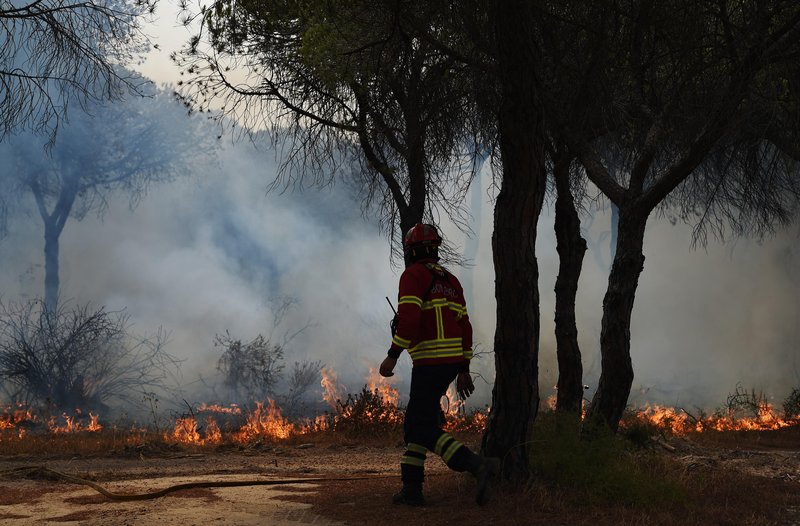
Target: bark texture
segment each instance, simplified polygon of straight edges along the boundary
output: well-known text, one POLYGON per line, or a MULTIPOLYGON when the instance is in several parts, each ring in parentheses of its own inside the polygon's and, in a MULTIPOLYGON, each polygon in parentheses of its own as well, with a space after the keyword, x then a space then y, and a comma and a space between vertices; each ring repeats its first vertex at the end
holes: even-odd
POLYGON ((569 162, 556 164, 554 171, 557 193, 555 209, 555 231, 559 261, 559 271, 555 286, 555 331, 558 367, 557 397, 556 408, 559 413, 574 413, 578 418, 582 408, 583 395, 582 362, 575 312, 575 304, 582 264, 587 245, 580 232, 580 221, 569 184, 569 162))
POLYGON ((494 232, 492 242, 496 277, 497 323, 494 344, 496 377, 492 401, 492 410, 482 444, 483 454, 503 458, 503 474, 507 479, 523 480, 529 477, 528 447, 529 431, 536 417, 539 402, 538 371, 539 310, 538 269, 535 253, 536 227, 545 191, 544 140, 542 117, 535 76, 538 62, 531 32, 534 26, 533 3, 519 0, 498 0, 494 5, 494 28, 498 51, 498 64, 502 98, 498 116, 503 174, 495 208, 494 232))
POLYGON ((591 428, 601 425, 616 433, 628 399, 634 376, 630 353, 630 334, 631 318, 638 281, 644 265, 643 242, 648 213, 620 207, 619 211, 618 240, 614 259, 603 304, 603 313, 601 333, 601 360, 602 370, 597 390, 592 400, 586 421, 591 428))

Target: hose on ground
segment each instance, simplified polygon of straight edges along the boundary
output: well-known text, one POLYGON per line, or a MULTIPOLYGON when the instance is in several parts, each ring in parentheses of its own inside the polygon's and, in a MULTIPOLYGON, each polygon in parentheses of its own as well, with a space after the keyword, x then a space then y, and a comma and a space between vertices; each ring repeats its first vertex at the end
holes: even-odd
POLYGON ((111 492, 93 481, 51 469, 44 466, 24 466, 0 472, 0 476, 36 476, 53 480, 64 480, 70 482, 89 486, 109 499, 117 501, 139 501, 159 498, 176 491, 200 488, 283 485, 288 484, 348 481, 393 478, 397 475, 383 475, 319 478, 304 478, 267 480, 257 479, 230 481, 197 481, 173 485, 156 491, 138 494, 123 494, 111 492))

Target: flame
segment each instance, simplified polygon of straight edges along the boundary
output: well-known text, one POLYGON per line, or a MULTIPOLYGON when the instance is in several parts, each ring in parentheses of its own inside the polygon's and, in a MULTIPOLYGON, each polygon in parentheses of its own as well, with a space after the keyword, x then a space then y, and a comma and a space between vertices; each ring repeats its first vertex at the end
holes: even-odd
POLYGON ((367 382, 367 386, 369 390, 379 395, 383 400, 385 405, 396 407, 398 406, 399 398, 399 393, 397 389, 391 385, 392 380, 389 379, 380 375, 378 369, 374 367, 370 367, 367 382))
POLYGON ((171 433, 166 433, 164 437, 167 442, 178 443, 186 445, 199 445, 216 444, 222 442, 222 434, 216 422, 210 417, 205 418, 205 425, 204 436, 201 435, 198 429, 197 420, 193 416, 177 418, 175 424, 174 428, 171 433))
MULTIPOLYGON (((363 390, 359 395, 346 394, 346 390, 339 384, 334 371, 323 367, 321 374, 322 397, 334 411, 300 421, 291 421, 284 417, 280 407, 272 400, 257 403, 255 409, 249 412, 236 405, 201 404, 197 412, 205 414, 199 425, 195 416, 176 418, 173 429, 162 435, 167 442, 197 446, 219 444, 225 440, 246 443, 265 439, 276 441, 314 432, 355 429, 359 432, 369 432, 373 424, 390 424, 389 429, 397 429, 396 425, 402 423, 404 415, 399 406, 399 392, 389 379, 380 376, 377 368, 370 368, 363 390), (217 421, 224 418, 225 434, 217 421), (234 423, 245 423, 237 429, 234 423)), ((693 416, 684 410, 658 405, 649 405, 626 416, 621 425, 626 426, 638 421, 656 427, 659 431, 680 435, 711 431, 772 430, 790 426, 800 426, 800 418, 786 419, 780 417, 772 405, 763 400, 748 406, 755 409, 749 418, 742 417, 739 412, 717 413, 711 416, 693 416)), ((85 432, 98 432, 104 429, 97 414, 89 412, 88 417, 77 408, 73 415, 64 414, 45 419, 21 403, 0 407, 0 440, 12 440, 24 438, 27 432, 25 422, 33 423, 56 434, 85 432)), ((473 410, 468 414, 465 402, 457 396, 455 385, 450 385, 441 403, 445 419, 443 427, 446 431, 481 432, 485 429, 490 409, 473 410)), ((555 411, 556 395, 547 398, 543 404, 555 411)), ((142 442, 147 432, 143 429, 130 430, 130 436, 140 435, 142 442)))
POLYGON ((198 412, 210 412, 226 414, 241 414, 241 408, 236 404, 230 404, 230 406, 226 407, 221 406, 217 404, 206 404, 204 403, 199 405, 198 412))
POLYGON ((281 410, 270 398, 266 407, 259 401, 255 410, 247 415, 247 421, 239 431, 234 434, 234 439, 240 442, 249 442, 262 437, 274 439, 286 439, 293 435, 297 430, 297 426, 283 417, 281 410))
POLYGON ((90 419, 89 423, 87 427, 87 431, 94 432, 98 432, 102 430, 102 425, 99 424, 99 415, 94 414, 89 412, 90 419))
POLYGON ((199 444, 203 442, 197 429, 197 420, 193 417, 176 418, 175 426, 171 434, 167 434, 164 438, 168 441, 185 444, 199 444))
POLYGON ((3 408, 3 412, 0 416, 0 431, 5 430, 18 428, 19 424, 26 421, 34 422, 35 418, 30 409, 24 408, 21 404, 17 404, 16 410, 11 411, 11 406, 7 406, 3 408))
MULTIPOLYGON (((35 422, 35 417, 31 410, 18 403, 13 410, 11 405, 3 407, 3 412, 0 416, 0 432, 5 436, 7 431, 16 431, 16 437, 20 439, 24 438, 27 432, 25 428, 19 425, 25 422, 35 422)), ((0 436, 0 440, 2 440, 3 436, 0 436)))
POLYGON ((755 418, 738 417, 731 413, 727 414, 719 414, 701 418, 697 418, 690 415, 685 411, 658 405, 648 405, 635 414, 636 419, 646 422, 675 435, 684 435, 694 432, 701 432, 709 430, 724 431, 733 431, 750 430, 759 431, 774 430, 800 424, 800 419, 783 419, 777 415, 772 405, 763 401, 758 404, 755 418))
POLYGON ((443 398, 441 403, 445 417, 444 430, 450 432, 482 432, 485 428, 488 417, 488 409, 475 409, 468 413, 466 406, 466 400, 461 399, 458 395, 454 384, 451 384, 443 398))
POLYGON ((99 424, 99 416, 89 412, 89 423, 85 426, 80 419, 81 411, 76 409, 76 416, 70 416, 63 412, 61 416, 64 421, 64 425, 59 425, 56 417, 52 416, 48 419, 47 426, 52 433, 75 433, 84 431, 93 432, 98 432, 102 430, 102 425, 99 424))
POLYGON ((323 389, 322 397, 325 402, 327 402, 332 409, 337 410, 341 401, 344 397, 344 390, 338 382, 337 376, 333 370, 326 368, 322 368, 320 372, 321 374, 321 385, 323 389))

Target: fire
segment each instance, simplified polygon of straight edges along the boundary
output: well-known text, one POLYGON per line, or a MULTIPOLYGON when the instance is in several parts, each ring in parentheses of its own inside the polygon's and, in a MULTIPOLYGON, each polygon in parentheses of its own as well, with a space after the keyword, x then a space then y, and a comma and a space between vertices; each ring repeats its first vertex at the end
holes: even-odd
POLYGON ((172 432, 165 434, 164 439, 169 442, 187 445, 204 445, 217 444, 222 441, 222 434, 216 422, 210 416, 205 419, 205 424, 204 437, 199 433, 197 420, 193 416, 177 418, 172 432))
POLYGON ((718 414, 706 417, 698 418, 691 416, 685 411, 657 405, 647 406, 636 413, 636 418, 677 435, 685 435, 692 432, 701 432, 709 430, 724 431, 733 431, 750 430, 759 431, 774 430, 800 424, 799 420, 783 419, 777 415, 772 405, 766 402, 759 402, 756 417, 749 418, 737 417, 732 414, 718 414))
POLYGON ((172 433, 165 436, 166 440, 179 443, 188 444, 199 444, 203 442, 197 429, 197 420, 193 417, 186 417, 184 418, 177 418, 172 433))
POLYGON ((453 384, 451 384, 442 400, 441 404, 446 417, 451 418, 457 418, 462 416, 465 414, 466 408, 465 401, 459 397, 453 384))
POLYGON ((16 431, 17 438, 22 439, 26 434, 26 429, 19 425, 25 422, 33 422, 35 418, 31 410, 25 407, 21 404, 17 404, 13 410, 11 405, 3 408, 3 412, 0 416, 0 433, 8 431, 16 431))
POLYGON ((273 400, 269 400, 266 408, 263 403, 259 402, 255 410, 247 415, 247 420, 243 427, 234 435, 234 439, 240 442, 249 442, 262 437, 273 439, 286 439, 293 435, 297 430, 297 426, 284 418, 280 409, 273 400))
POLYGON ((321 374, 321 384, 323 391, 322 395, 325 402, 327 402, 332 409, 337 410, 340 402, 344 397, 344 391, 340 385, 339 385, 337 376, 333 370, 326 368, 322 368, 320 372, 321 374))
POLYGON ((12 410, 10 406, 5 407, 2 414, 0 414, 0 431, 5 430, 18 428, 19 424, 26 421, 34 421, 34 416, 30 409, 25 408, 18 404, 16 409, 12 410))
POLYGON ((397 389, 391 385, 391 380, 380 375, 377 368, 371 367, 369 370, 369 374, 367 380, 367 386, 369 390, 378 394, 383 400, 386 405, 397 407, 399 400, 399 393, 397 389))
POLYGON ((230 404, 230 406, 226 407, 221 406, 217 404, 207 404, 203 403, 198 406, 198 412, 209 412, 227 414, 241 414, 241 408, 236 404, 230 404))
POLYGON ((441 403, 445 417, 444 430, 450 432, 482 432, 485 428, 488 417, 488 410, 483 410, 477 409, 468 414, 465 401, 457 394, 454 384, 451 384, 441 403))
MULTIPOLYGON (((175 419, 173 430, 160 434, 166 442, 196 446, 212 445, 230 441, 249 443, 261 440, 278 441, 314 432, 394 433, 400 429, 404 418, 403 410, 399 405, 399 392, 389 379, 381 377, 376 367, 370 369, 361 393, 350 394, 339 384, 335 372, 329 369, 321 369, 322 398, 334 410, 303 420, 288 420, 274 400, 258 402, 253 410, 248 412, 238 405, 200 404, 196 414, 175 419)), ((658 405, 649 405, 628 415, 621 425, 643 422, 663 432, 681 435, 711 431, 768 430, 800 425, 800 418, 780 418, 772 405, 761 398, 749 397, 728 411, 710 416, 694 416, 684 410, 658 405), (741 417, 741 410, 749 411, 750 417, 741 417)), ((75 410, 75 414, 45 417, 21 404, 0 407, 0 440, 19 440, 36 428, 56 434, 103 431, 98 415, 75 410)), ((458 396, 452 384, 441 401, 444 429, 451 432, 483 432, 487 423, 490 409, 467 411, 466 402, 458 396)), ((555 411, 556 397, 552 396, 541 403, 555 411)), ((133 428, 129 436, 138 434, 143 442, 147 430, 133 428)))
POLYGON ((83 431, 98 432, 102 430, 102 426, 98 423, 98 415, 89 412, 89 423, 85 425, 80 419, 81 411, 76 409, 76 416, 70 416, 63 412, 61 416, 65 423, 59 426, 55 416, 50 417, 48 421, 47 426, 52 433, 75 433, 83 431))

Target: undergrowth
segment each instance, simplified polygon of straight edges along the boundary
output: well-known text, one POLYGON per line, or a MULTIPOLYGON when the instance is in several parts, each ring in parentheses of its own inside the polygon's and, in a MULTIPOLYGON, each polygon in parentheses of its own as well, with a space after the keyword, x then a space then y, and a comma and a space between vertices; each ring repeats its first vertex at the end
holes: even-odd
POLYGON ((531 460, 533 469, 537 476, 550 483, 569 490, 570 497, 576 505, 583 506, 610 503, 652 507, 674 506, 686 503, 686 493, 672 467, 660 455, 625 438, 607 433, 599 433, 590 440, 581 439, 576 424, 560 422, 556 413, 544 413, 536 420, 531 445, 531 460))

